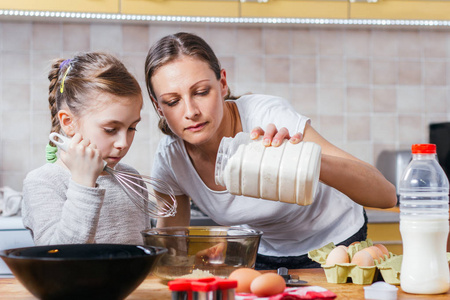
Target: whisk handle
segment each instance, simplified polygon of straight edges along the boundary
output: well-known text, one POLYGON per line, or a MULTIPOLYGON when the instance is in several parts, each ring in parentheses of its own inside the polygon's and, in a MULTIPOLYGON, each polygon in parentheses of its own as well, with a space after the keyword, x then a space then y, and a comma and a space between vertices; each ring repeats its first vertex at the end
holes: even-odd
MULTIPOLYGON (((67 152, 71 139, 68 137, 67 137, 55 132, 54 132, 49 135, 49 140, 59 147, 62 150, 66 152, 67 152)), ((104 162, 104 168, 108 167, 107 166, 107 162, 105 160, 104 162)))
POLYGON ((67 152, 69 146, 70 140, 71 139, 67 137, 55 132, 54 132, 49 135, 49 140, 59 147, 62 150, 66 152, 67 152))

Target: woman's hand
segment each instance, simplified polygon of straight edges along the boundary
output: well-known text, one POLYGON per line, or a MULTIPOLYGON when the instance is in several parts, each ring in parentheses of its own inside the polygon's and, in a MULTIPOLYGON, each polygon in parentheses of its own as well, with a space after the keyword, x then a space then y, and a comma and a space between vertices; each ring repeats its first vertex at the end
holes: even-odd
POLYGON ((79 184, 90 187, 95 187, 97 178, 102 172, 104 167, 104 163, 100 152, 95 145, 90 143, 89 139, 83 139, 80 134, 75 134, 72 138, 67 152, 62 151, 60 155, 61 159, 70 171, 72 176, 72 180, 79 184))
POLYGON ((195 264, 198 266, 202 266, 214 264, 223 264, 225 260, 226 248, 226 244, 225 242, 221 242, 209 248, 200 251, 196 253, 195 260, 195 264))
POLYGON ((296 144, 301 141, 303 137, 301 133, 296 133, 291 137, 287 129, 283 127, 278 130, 275 125, 271 123, 267 127, 265 132, 261 127, 254 128, 251 132, 251 138, 256 140, 259 136, 263 136, 263 146, 272 146, 277 147, 281 145, 284 139, 289 139, 290 143, 296 144))

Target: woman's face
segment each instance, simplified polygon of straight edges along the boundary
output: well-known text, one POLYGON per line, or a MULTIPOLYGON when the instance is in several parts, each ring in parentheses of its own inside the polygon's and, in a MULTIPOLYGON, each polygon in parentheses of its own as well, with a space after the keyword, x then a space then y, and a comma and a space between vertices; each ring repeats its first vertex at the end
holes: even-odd
POLYGON ((140 95, 129 97, 118 96, 107 93, 99 93, 92 101, 97 103, 76 121, 76 129, 75 133, 80 133, 84 139, 89 139, 100 150, 102 157, 107 163, 109 167, 114 167, 127 153, 133 141, 137 125, 141 119, 140 114, 142 106, 142 96, 140 95))
POLYGON ((224 104, 224 98, 228 91, 225 72, 223 69, 219 81, 212 70, 207 63, 195 58, 187 56, 183 56, 166 64, 158 69, 154 74, 151 81, 156 97, 156 103, 160 114, 165 117, 169 127, 173 133, 187 142, 194 145, 199 145, 208 141, 212 138, 217 136, 217 132, 220 127, 223 116, 224 104))

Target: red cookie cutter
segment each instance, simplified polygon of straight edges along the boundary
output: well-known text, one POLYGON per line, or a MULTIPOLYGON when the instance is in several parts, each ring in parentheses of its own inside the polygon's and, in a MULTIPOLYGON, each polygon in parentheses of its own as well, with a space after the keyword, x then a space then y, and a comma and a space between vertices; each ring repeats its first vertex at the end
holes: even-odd
POLYGON ((190 278, 181 278, 168 282, 168 286, 172 293, 172 300, 210 299, 212 297, 205 297, 211 295, 215 299, 230 300, 234 300, 235 290, 237 284, 237 280, 226 279, 218 277, 209 277, 205 278, 196 279, 190 278))

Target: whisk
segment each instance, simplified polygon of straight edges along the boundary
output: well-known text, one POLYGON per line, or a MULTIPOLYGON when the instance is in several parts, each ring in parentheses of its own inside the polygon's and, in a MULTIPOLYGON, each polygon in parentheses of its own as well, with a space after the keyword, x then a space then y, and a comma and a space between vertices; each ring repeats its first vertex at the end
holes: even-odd
MULTIPOLYGON (((174 216, 176 212, 177 204, 173 190, 167 183, 161 180, 147 176, 123 171, 119 171, 109 167, 108 167, 105 160, 103 170, 110 174, 118 182, 134 204, 142 211, 153 218, 157 218, 174 216), (151 186, 153 190, 160 192, 169 196, 171 200, 171 202, 155 193, 154 191, 149 190, 147 186, 151 186), (152 201, 149 197, 153 197, 156 201, 152 201)), ((62 150, 67 151, 70 143, 70 138, 55 132, 50 134, 49 139, 62 150)))

